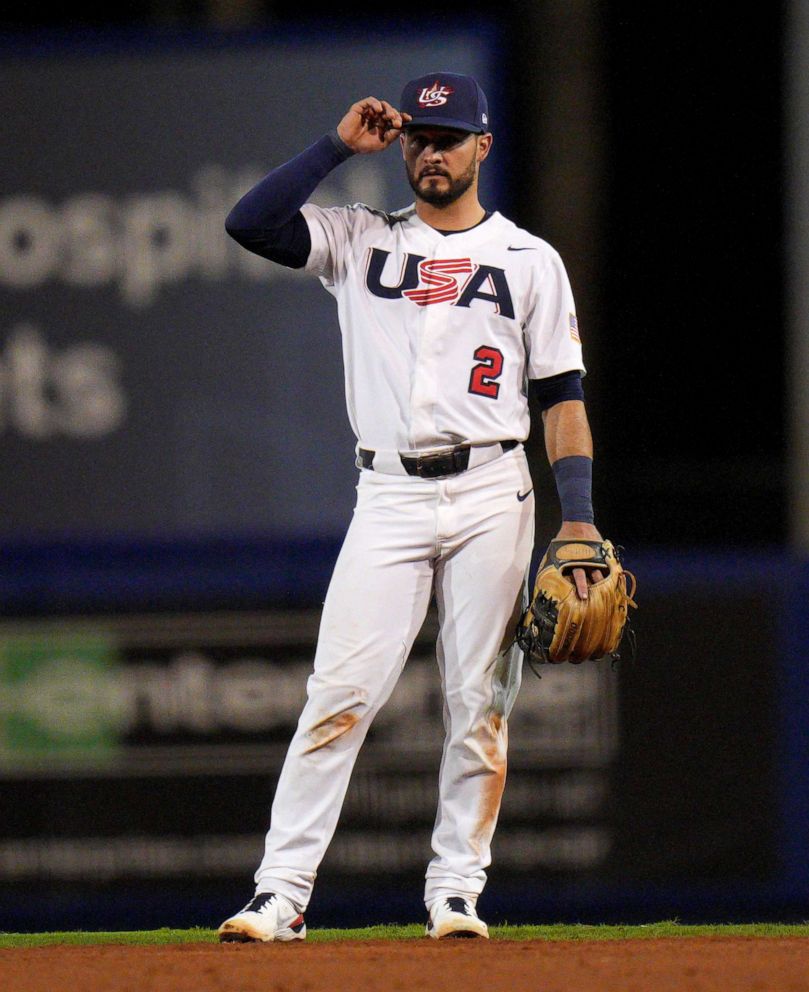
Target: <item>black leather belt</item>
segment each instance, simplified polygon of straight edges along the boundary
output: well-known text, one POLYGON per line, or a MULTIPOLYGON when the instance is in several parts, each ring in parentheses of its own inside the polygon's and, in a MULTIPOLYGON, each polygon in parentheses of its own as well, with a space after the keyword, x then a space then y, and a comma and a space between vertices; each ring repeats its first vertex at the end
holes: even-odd
MULTIPOLYGON (((458 474, 468 469, 471 445, 463 444, 444 452, 415 456, 400 455, 400 460, 408 475, 430 478, 458 474)), ((374 450, 359 448, 358 454, 363 468, 373 470, 374 450)), ((516 440, 507 440, 499 442, 504 453, 516 447, 520 442, 516 440)))

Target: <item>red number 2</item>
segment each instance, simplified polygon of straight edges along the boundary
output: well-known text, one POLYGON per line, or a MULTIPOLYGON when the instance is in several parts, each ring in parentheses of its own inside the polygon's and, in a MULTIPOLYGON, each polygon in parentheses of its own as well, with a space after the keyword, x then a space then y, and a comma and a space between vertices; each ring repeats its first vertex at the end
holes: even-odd
POLYGON ((471 369, 468 392, 496 399, 501 385, 495 381, 501 375, 503 366, 503 353, 494 347, 482 346, 476 349, 473 357, 480 362, 471 369))

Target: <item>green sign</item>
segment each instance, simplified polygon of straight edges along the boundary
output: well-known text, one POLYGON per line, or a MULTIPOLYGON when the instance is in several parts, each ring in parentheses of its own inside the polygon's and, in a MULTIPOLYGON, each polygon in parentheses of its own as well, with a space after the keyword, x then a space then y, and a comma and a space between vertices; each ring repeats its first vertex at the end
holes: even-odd
POLYGON ((116 650, 110 642, 96 636, 71 636, 10 637, 0 640, 0 764, 10 765, 90 761, 94 763, 117 754, 123 703, 116 650))

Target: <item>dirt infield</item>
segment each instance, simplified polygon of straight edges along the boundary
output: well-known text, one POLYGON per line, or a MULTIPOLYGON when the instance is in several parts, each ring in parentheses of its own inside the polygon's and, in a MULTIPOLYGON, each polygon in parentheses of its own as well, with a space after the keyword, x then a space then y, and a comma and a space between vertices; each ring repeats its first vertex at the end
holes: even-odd
POLYGON ((274 945, 226 945, 50 947, 0 950, 0 988, 14 992, 293 992, 411 992, 457 989, 476 992, 690 992, 809 992, 809 938, 724 938, 720 937, 605 941, 384 942, 380 941, 274 945))

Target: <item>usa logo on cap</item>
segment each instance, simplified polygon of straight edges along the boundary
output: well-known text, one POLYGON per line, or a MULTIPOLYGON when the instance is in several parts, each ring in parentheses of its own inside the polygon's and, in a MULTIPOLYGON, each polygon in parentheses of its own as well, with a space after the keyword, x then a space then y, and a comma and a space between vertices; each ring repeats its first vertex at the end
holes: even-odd
POLYGON ((419 105, 423 107, 436 107, 446 104, 448 96, 454 92, 453 87, 442 85, 437 78, 432 86, 423 88, 418 98, 419 105))
POLYGON ((398 109, 411 117, 404 126, 406 130, 421 126, 438 126, 480 133, 486 132, 491 126, 486 95, 474 77, 446 71, 432 71, 409 81, 404 87, 398 109))

